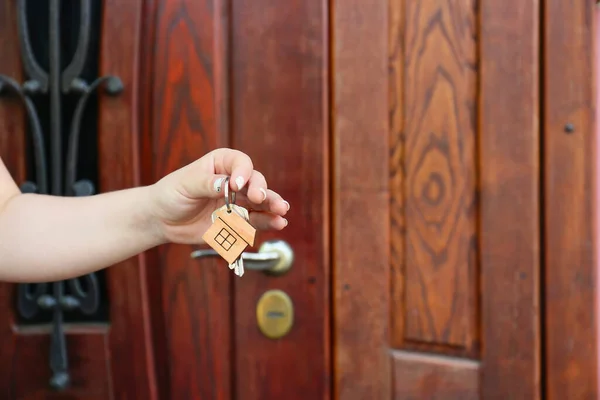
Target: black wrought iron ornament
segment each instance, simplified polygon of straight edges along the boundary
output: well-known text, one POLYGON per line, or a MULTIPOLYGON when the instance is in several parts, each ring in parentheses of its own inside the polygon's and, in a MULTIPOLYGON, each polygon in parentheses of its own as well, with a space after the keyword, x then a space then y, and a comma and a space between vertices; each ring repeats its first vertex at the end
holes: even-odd
MULTIPOLYGON (((96 188, 92 181, 84 178, 78 179, 78 161, 80 157, 80 146, 82 117, 89 99, 97 88, 102 87, 109 95, 118 95, 124 89, 121 80, 115 76, 103 76, 89 83, 81 76, 87 59, 91 36, 92 0, 79 0, 77 6, 79 10, 76 48, 70 61, 66 62, 65 57, 61 52, 65 38, 61 36, 61 21, 63 8, 60 0, 50 0, 46 2, 33 1, 37 13, 44 14, 48 17, 48 32, 42 39, 47 41, 47 70, 42 67, 33 50, 31 33, 28 24, 28 0, 17 0, 17 9, 22 61, 27 79, 22 85, 10 77, 0 75, 0 95, 6 96, 11 95, 20 97, 25 107, 28 121, 34 169, 31 173, 34 177, 20 185, 23 192, 65 196, 89 196, 95 194, 96 188), (65 95, 78 96, 68 130, 63 129, 63 104, 65 95), (34 100, 49 101, 49 122, 45 128, 42 124, 34 100), (45 138, 49 138, 49 149, 46 148, 45 138)), ((22 318, 31 318, 45 310, 52 310, 52 321, 50 360, 51 377, 50 385, 58 390, 69 386, 68 356, 64 327, 65 313, 76 311, 89 315, 97 312, 100 302, 100 294, 98 276, 93 273, 80 278, 48 283, 19 285, 17 293, 17 310, 22 318)))

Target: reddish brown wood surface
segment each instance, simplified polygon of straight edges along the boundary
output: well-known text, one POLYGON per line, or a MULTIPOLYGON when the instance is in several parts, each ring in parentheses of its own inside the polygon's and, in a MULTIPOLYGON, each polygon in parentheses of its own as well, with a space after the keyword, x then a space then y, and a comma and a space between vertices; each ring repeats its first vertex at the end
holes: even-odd
POLYGON ((57 400, 71 399, 102 400, 116 398, 132 398, 120 396, 115 398, 114 382, 111 377, 111 368, 107 361, 106 355, 110 353, 110 345, 106 327, 86 328, 72 327, 66 337, 68 345, 70 376, 71 382, 67 392, 56 392, 48 388, 49 371, 48 366, 48 356, 50 349, 50 330, 31 329, 20 331, 15 343, 16 350, 15 359, 23 361, 14 364, 13 377, 13 390, 8 399, 44 400, 48 399, 57 400))
POLYGON ((545 22, 543 34, 544 64, 544 155, 545 291, 545 368, 546 398, 550 400, 575 399, 596 399, 598 395, 598 339, 596 298, 597 294, 596 233, 596 158, 595 84, 594 29, 594 13, 595 1, 589 0, 569 3, 553 0, 545 0, 544 15, 545 22), (572 123, 572 132, 568 127, 572 123))
MULTIPOLYGON (((126 87, 119 97, 100 96, 101 191, 151 183, 215 148, 229 145, 250 154, 273 188, 290 201, 289 227, 281 233, 259 233, 253 252, 267 239, 285 239, 297 253, 292 271, 279 278, 248 270, 242 279, 235 278, 219 258, 190 260, 191 246, 167 245, 128 260, 109 271, 111 327, 67 328, 73 387, 62 397, 52 397, 48 389, 48 335, 38 329, 13 328, 13 285, 0 284, 0 398, 170 399, 459 399, 592 399, 597 397, 597 339, 595 299, 595 202, 593 91, 592 0, 568 6, 557 0, 538 1, 378 1, 314 2, 262 0, 156 0, 121 2, 107 0, 104 5, 101 73, 119 75, 126 87), (294 301, 296 321, 289 335, 279 340, 266 339, 256 327, 256 302, 267 289, 283 289, 294 301), (543 118, 545 136, 540 138, 540 114, 543 118)), ((19 183, 24 177, 23 112, 20 102, 0 98, 0 154, 19 183)), ((0 4, 0 73, 22 79, 13 1, 0 4)))
MULTIPOLYGON (((146 185, 152 184, 156 181, 155 176, 153 150, 154 143, 153 116, 156 112, 154 101, 154 72, 157 47, 155 43, 157 11, 158 2, 154 0, 144 0, 141 25, 140 52, 138 66, 139 75, 138 84, 138 90, 139 96, 137 113, 140 132, 140 174, 141 184, 146 185)), ((146 265, 146 280, 148 295, 148 304, 150 315, 154 354, 156 380, 159 400, 169 398, 170 381, 169 376, 169 356, 167 351, 166 328, 164 321, 163 305, 162 276, 159 256, 160 248, 155 248, 145 252, 142 257, 146 265)))
MULTIPOLYGON (((491 315, 486 315, 490 324, 483 328, 487 338, 502 334, 504 326, 495 324, 494 318, 500 318, 504 305, 511 306, 523 313, 521 325, 509 324, 511 337, 518 345, 517 349, 504 347, 489 352, 486 359, 491 366, 484 390, 487 396, 514 395, 515 387, 505 382, 504 388, 493 380, 513 373, 509 367, 494 370, 506 360, 524 368, 513 380, 523 384, 524 394, 537 393, 539 350, 537 313, 529 311, 538 304, 538 200, 536 76, 532 76, 522 90, 530 95, 510 105, 532 127, 523 143, 531 149, 513 160, 524 167, 524 180, 511 180, 499 170, 512 154, 503 153, 507 147, 494 148, 499 144, 520 143, 514 135, 499 143, 498 130, 482 142, 483 149, 477 149, 478 77, 485 89, 508 84, 478 70, 476 32, 477 9, 473 4, 392 2, 390 10, 389 112, 391 127, 391 165, 392 265, 394 346, 401 344, 412 349, 471 356, 479 354, 478 325, 479 262, 489 283, 508 284, 501 269, 494 269, 490 237, 523 241, 522 253, 500 260, 509 270, 521 273, 520 296, 498 292, 492 287, 483 295, 491 315), (514 216, 516 223, 530 221, 506 236, 497 207, 511 207, 509 197, 529 196, 528 208, 514 216), (478 168, 488 163, 482 189, 495 205, 480 208, 477 199, 478 168), (481 226, 476 225, 478 214, 483 218, 481 226), (477 252, 481 240, 483 255, 477 252)), ((351 13, 353 5, 334 10, 334 116, 336 155, 349 164, 336 161, 336 175, 346 174, 356 180, 336 185, 338 224, 352 223, 350 209, 364 208, 369 216, 360 220, 361 233, 372 232, 375 239, 385 241, 385 227, 373 228, 372 224, 388 220, 388 214, 371 196, 366 204, 359 206, 350 199, 347 191, 358 190, 364 182, 378 182, 372 163, 386 154, 387 142, 372 132, 378 114, 371 108, 381 104, 378 97, 341 96, 361 91, 351 78, 369 76, 369 94, 378 93, 379 74, 370 72, 377 56, 373 31, 365 34, 365 13, 351 13), (360 38, 352 36, 352 52, 341 58, 337 51, 347 39, 346 25, 357 35, 370 38, 368 63, 348 65, 360 52, 360 38), (350 159, 358 159, 365 152, 371 155, 369 173, 349 167, 350 159), (350 15, 361 15, 361 24, 352 24, 350 15), (371 129, 362 128, 366 120, 371 129)), ((354 279, 366 298, 338 296, 352 286, 339 286, 336 295, 336 396, 355 395, 357 389, 369 390, 369 395, 359 392, 358 397, 380 398, 386 396, 385 364, 380 351, 386 345, 384 315, 373 325, 374 315, 386 310, 387 252, 363 236, 360 241, 349 241, 357 231, 340 228, 334 242, 346 244, 336 250, 336 285, 354 279), (369 268, 369 279, 351 269, 354 264, 368 261, 384 269, 369 268), (372 321, 364 324, 339 322, 346 312, 350 312, 352 321, 372 321), (365 366, 379 375, 375 377, 363 370, 365 366), (346 344, 354 338, 361 343, 346 344), (369 308, 361 314, 361 306, 369 308), (374 344, 381 346, 365 350, 374 344)), ((424 360, 417 353, 393 358, 395 397, 432 393, 431 379, 452 383, 452 391, 439 385, 434 398, 452 398, 452 393, 478 399, 481 386, 477 362, 433 356, 424 360), (465 374, 453 372, 468 364, 465 374)), ((516 51, 525 53, 535 63, 535 8, 528 5, 525 22, 516 28, 532 40, 516 51)), ((501 26, 505 21, 484 7, 491 26, 501 26)), ((498 123, 497 115, 487 115, 482 121, 486 129, 498 123)), ((382 183, 370 191, 376 195, 387 187, 382 183)), ((510 100, 495 93, 502 102, 510 100)))
POLYGON ((485 0, 480 5, 480 63, 481 67, 478 126, 479 130, 480 198, 481 299, 482 305, 481 324, 483 373, 481 399, 539 399, 541 374, 540 309, 540 197, 539 68, 539 2, 515 0, 503 1, 485 0))
MULTIPOLYGON (((25 151, 25 142, 24 133, 25 125, 23 105, 19 99, 12 96, 8 98, 4 97, 0 100, 0 151, 3 161, 16 181, 22 181, 25 177, 25 159, 23 155, 25 151)), ((0 60, 0 73, 12 78, 21 83, 23 74, 22 73, 20 57, 20 47, 17 33, 16 6, 15 2, 3 2, 0 8, 0 49, 2 49, 2 56, 0 60)), ((0 313, 7 312, 2 305, 0 313)), ((6 285, 1 285, 3 290, 6 285)))
MULTIPOLYGON (((139 95, 138 80, 140 50, 142 43, 140 39, 143 4, 142 0, 123 2, 108 0, 102 5, 104 10, 102 32, 100 74, 105 75, 116 75, 122 80, 125 89, 118 97, 105 96, 100 97, 99 137, 100 188, 104 192, 132 187, 140 184, 139 155, 140 134, 138 120, 139 95)), ((150 302, 146 285, 146 269, 143 256, 137 256, 107 270, 110 310, 109 352, 113 386, 113 397, 118 398, 136 398, 153 399, 157 398, 149 307, 156 304, 150 302)))
POLYGON ((480 399, 482 367, 477 359, 480 352, 479 327, 479 234, 477 220, 480 206, 477 195, 479 161, 477 151, 477 82, 480 72, 477 61, 477 9, 474 2, 410 2, 398 0, 390 3, 389 48, 390 183, 391 311, 391 347, 410 351, 394 351, 390 354, 393 372, 392 399, 480 399))
POLYGON ((394 379, 393 398, 400 400, 408 399, 431 400, 435 399, 462 400, 473 400, 480 399, 480 377, 481 371, 480 364, 476 361, 445 357, 441 357, 415 353, 400 352, 393 352, 393 373, 394 379))
POLYGON ((328 399, 330 394, 329 333, 329 185, 328 39, 328 17, 326 3, 318 1, 240 0, 232 3, 231 36, 232 112, 232 146, 251 155, 257 169, 265 175, 270 186, 291 203, 291 209, 287 217, 290 225, 282 232, 257 234, 256 248, 267 239, 283 239, 291 245, 295 253, 294 265, 288 273, 279 277, 272 277, 253 271, 247 271, 243 278, 235 280, 235 398, 241 400, 284 399, 328 399), (290 296, 294 304, 295 323, 289 334, 280 340, 269 340, 257 330, 256 305, 261 295, 268 289, 281 289, 290 296))
POLYGON ((388 4, 380 1, 351 0, 343 2, 333 2, 331 11, 332 29, 332 147, 333 161, 332 179, 333 191, 332 240, 334 261, 333 284, 334 399, 386 399, 390 397, 391 373, 388 351, 389 343, 390 262, 389 211, 388 183, 389 179, 388 90, 387 74, 388 62, 388 4))
POLYGON ((473 2, 406 2, 399 0, 391 3, 390 51, 391 177, 392 222, 391 239, 392 246, 393 290, 392 318, 393 324, 393 347, 417 348, 442 352, 473 355, 477 353, 477 307, 478 263, 476 220, 478 205, 476 198, 476 86, 477 72, 475 32, 476 9, 473 2))
POLYGON ((396 2, 389 3, 389 49, 376 46, 386 14, 370 5, 369 11, 358 12, 358 3, 333 7, 333 25, 335 184, 334 201, 335 287, 335 398, 489 398, 539 398, 540 365, 539 294, 539 173, 538 88, 537 3, 521 7, 485 2, 478 9, 473 2, 396 2), (384 127, 378 124, 383 104, 389 112, 389 141, 384 127), (387 80, 383 80, 378 61, 389 52, 387 80), (412 350, 384 355, 387 344, 412 350), (370 154, 368 170, 355 161, 364 154, 370 154), (392 337, 387 340, 387 309, 391 311, 392 337), (385 166, 375 163, 390 156, 389 186, 385 166), (388 363, 393 363, 393 386, 387 379, 388 363), (508 79, 517 73, 524 80, 518 86, 508 79), (518 46, 505 38, 513 35, 523 38, 518 46), (365 76, 370 76, 368 93, 360 84, 365 76), (360 221, 352 219, 356 209, 364 209, 360 221), (506 63, 515 57, 527 60, 524 64, 506 63), (391 205, 389 211, 383 203, 389 194, 391 205), (358 266, 369 264, 368 275, 358 266), (390 243, 386 239, 391 215, 390 243), (354 284, 360 288, 360 293, 351 292, 354 284), (479 52, 490 58, 478 60, 479 52), (360 14, 360 25, 352 18, 360 14), (370 40, 362 47, 362 37, 370 40), (521 207, 513 207, 516 198, 521 207))
MULTIPOLYGON (((146 79, 146 96, 150 97, 152 106, 143 110, 148 113, 141 118, 150 118, 150 123, 145 124, 146 135, 151 135, 151 153, 144 153, 153 163, 153 181, 218 147, 227 146, 227 104, 224 74, 226 70, 225 3, 219 0, 204 2, 180 0, 158 0, 147 6, 146 25, 146 46, 154 50, 146 52, 144 71, 151 74, 151 79, 146 79)), ((231 308, 232 302, 231 273, 221 260, 208 258, 198 261, 190 259, 191 246, 166 245, 158 249, 154 274, 160 275, 160 286, 156 284, 157 277, 151 276, 153 290, 161 289, 166 357, 159 356, 169 367, 160 371, 167 380, 162 392, 166 399, 230 399, 233 391, 231 363, 232 353, 231 308)))

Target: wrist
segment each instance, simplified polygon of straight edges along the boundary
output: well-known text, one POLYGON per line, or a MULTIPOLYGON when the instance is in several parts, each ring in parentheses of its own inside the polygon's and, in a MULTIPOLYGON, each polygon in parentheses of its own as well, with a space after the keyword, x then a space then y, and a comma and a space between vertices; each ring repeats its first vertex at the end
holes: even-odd
POLYGON ((139 230, 142 235, 146 237, 153 247, 166 243, 168 241, 161 226, 161 221, 155 208, 153 190, 153 185, 149 186, 144 186, 133 189, 136 193, 136 209, 134 212, 136 215, 134 223, 137 230, 139 230))

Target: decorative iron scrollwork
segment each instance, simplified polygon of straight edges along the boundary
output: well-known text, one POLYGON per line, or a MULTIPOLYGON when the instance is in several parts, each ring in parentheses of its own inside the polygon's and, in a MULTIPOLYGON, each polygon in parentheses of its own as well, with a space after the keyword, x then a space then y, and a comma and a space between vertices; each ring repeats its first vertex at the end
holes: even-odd
MULTIPOLYGON (((124 89, 121 80, 115 76, 102 76, 89 84, 82 76, 90 44, 92 9, 92 0, 79 0, 79 22, 77 44, 74 54, 68 63, 63 62, 65 57, 61 52, 61 0, 52 0, 43 3, 48 7, 48 67, 46 71, 35 54, 28 24, 28 0, 17 0, 17 14, 22 60, 27 79, 22 85, 8 76, 0 75, 0 95, 15 95, 22 101, 26 111, 33 152, 34 179, 28 180, 21 185, 22 192, 67 196, 93 196, 97 190, 90 179, 77 179, 82 118, 89 98, 100 86, 110 95, 118 95, 124 89), (63 134, 63 98, 66 94, 79 96, 73 114, 68 135, 63 134), (42 96, 49 98, 49 135, 45 135, 34 100, 42 96), (45 146, 45 137, 49 137, 49 152, 45 146), (66 144, 66 157, 63 159, 63 149, 66 144)), ((100 302, 100 294, 98 276, 93 273, 79 278, 57 282, 19 285, 17 292, 17 308, 21 317, 27 319, 44 310, 52 311, 52 324, 50 358, 51 377, 50 385, 56 389, 66 389, 69 384, 68 358, 64 326, 65 313, 76 311, 89 315, 97 312, 100 302)), ((42 5, 38 3, 35 8, 37 12, 44 13, 40 9, 42 5)))

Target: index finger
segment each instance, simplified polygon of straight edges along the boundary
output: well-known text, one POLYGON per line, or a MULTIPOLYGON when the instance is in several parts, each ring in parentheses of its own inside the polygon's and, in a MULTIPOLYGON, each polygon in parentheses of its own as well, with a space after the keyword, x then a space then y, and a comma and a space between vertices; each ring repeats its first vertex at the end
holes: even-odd
POLYGON ((215 174, 222 174, 231 176, 230 183, 231 190, 240 191, 250 179, 254 167, 252 161, 249 156, 242 152, 234 149, 222 148, 213 151, 215 170, 215 174))

